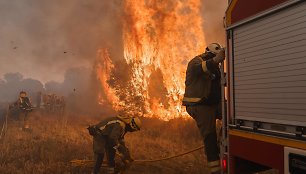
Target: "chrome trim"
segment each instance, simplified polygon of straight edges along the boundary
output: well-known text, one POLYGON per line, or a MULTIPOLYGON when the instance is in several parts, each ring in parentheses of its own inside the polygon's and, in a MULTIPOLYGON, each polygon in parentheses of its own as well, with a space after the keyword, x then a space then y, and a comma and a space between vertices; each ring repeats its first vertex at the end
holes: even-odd
POLYGON ((267 132, 274 133, 288 135, 290 135, 293 136, 291 135, 295 136, 295 134, 293 133, 284 132, 280 131, 273 130, 265 129, 258 128, 258 131, 262 131, 267 132))

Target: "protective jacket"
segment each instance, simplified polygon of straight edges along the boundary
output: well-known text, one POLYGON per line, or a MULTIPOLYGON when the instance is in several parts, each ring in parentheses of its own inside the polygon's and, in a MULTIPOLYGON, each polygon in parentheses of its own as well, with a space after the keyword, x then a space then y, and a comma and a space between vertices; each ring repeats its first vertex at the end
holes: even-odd
POLYGON ((218 65, 214 64, 212 59, 208 59, 206 53, 201 55, 197 56, 190 61, 188 65, 186 73, 185 88, 185 92, 183 100, 183 105, 187 106, 199 104, 218 104, 220 100, 221 96, 220 75, 220 70, 218 65))
POLYGON ((125 144, 124 139, 125 134, 129 131, 131 131, 131 129, 127 123, 124 121, 127 121, 123 119, 118 116, 119 117, 114 117, 108 118, 95 125, 88 128, 89 132, 94 138, 93 145, 93 149, 95 153, 103 153, 106 151, 112 150, 116 149, 118 151, 119 155, 122 155, 123 160, 130 159, 130 153, 128 149, 125 144))
POLYGON ((115 154, 119 155, 125 165, 132 161, 129 151, 124 142, 124 136, 127 132, 132 130, 129 124, 132 118, 128 117, 117 116, 117 117, 108 118, 93 126, 88 127, 89 132, 93 137, 93 148, 95 156, 95 163, 93 172, 94 174, 99 173, 102 162, 103 162, 104 155, 105 151, 107 156, 108 161, 108 165, 109 169, 114 170, 115 164, 115 154))
POLYGON ((125 135, 127 131, 126 128, 126 124, 121 120, 116 117, 114 117, 106 119, 95 125, 95 127, 100 135, 100 136, 104 136, 114 143, 114 146, 118 144, 120 141, 120 140, 124 139, 124 135, 125 135))
POLYGON ((17 100, 17 104, 21 110, 29 111, 32 110, 32 105, 28 97, 20 97, 18 101, 17 100))

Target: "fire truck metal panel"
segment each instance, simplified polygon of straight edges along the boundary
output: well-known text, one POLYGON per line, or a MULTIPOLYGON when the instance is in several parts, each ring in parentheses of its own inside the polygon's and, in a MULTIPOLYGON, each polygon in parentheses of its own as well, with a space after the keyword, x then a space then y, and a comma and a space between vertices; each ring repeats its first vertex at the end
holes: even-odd
POLYGON ((234 93, 234 107, 235 119, 241 119, 275 123, 302 126, 306 126, 306 12, 306 3, 305 1, 296 5, 265 17, 258 20, 233 29, 233 65, 234 69, 233 76, 234 81, 233 85, 234 93))
MULTIPOLYGON (((288 170, 299 170, 297 165, 291 165, 291 169, 285 169, 287 164, 284 163, 286 159, 287 153, 284 149, 293 148, 305 153, 306 149, 306 36, 306 0, 267 0, 252 1, 232 0, 226 13, 227 56, 227 81, 226 96, 227 102, 222 104, 227 106, 223 113, 224 126, 223 137, 223 141, 221 148, 222 155, 228 157, 229 174, 245 173, 246 169, 243 165, 247 165, 251 162, 264 166, 277 169, 280 174, 288 173, 288 170), (246 13, 249 9, 250 13, 246 13)), ((288 160, 295 161, 299 160, 304 162, 305 154, 302 161, 299 157, 290 155, 288 160)))

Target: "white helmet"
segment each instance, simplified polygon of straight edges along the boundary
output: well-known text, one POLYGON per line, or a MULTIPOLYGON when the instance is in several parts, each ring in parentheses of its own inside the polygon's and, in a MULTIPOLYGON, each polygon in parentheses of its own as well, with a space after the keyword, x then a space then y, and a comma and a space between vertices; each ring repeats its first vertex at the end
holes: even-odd
POLYGON ((133 117, 131 121, 130 122, 130 126, 133 130, 137 131, 140 130, 141 126, 141 120, 137 117, 133 117))
POLYGON ((222 49, 221 45, 218 43, 212 43, 206 47, 205 51, 208 53, 218 54, 222 49))

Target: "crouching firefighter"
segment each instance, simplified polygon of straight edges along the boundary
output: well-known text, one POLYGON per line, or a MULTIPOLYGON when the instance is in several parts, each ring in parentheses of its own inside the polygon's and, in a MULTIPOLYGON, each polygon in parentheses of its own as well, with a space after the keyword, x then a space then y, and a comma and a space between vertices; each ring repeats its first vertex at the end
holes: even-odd
POLYGON ((115 171, 115 155, 116 153, 127 167, 133 160, 130 155, 129 151, 124 142, 124 135, 128 132, 140 131, 141 122, 139 118, 135 117, 125 117, 119 115, 119 116, 108 118, 95 125, 88 127, 89 132, 93 137, 93 145, 94 157, 95 163, 93 171, 94 174, 98 174, 100 170, 104 157, 106 154, 108 163, 107 174, 114 174, 120 171, 115 171))
POLYGON ((220 85, 221 75, 219 65, 225 58, 225 52, 221 45, 217 43, 211 43, 206 49, 204 53, 193 58, 188 64, 186 73, 185 88, 185 92, 183 100, 183 105, 185 105, 188 113, 196 122, 199 129, 205 145, 205 150, 207 158, 208 164, 211 174, 217 174, 221 173, 219 154, 219 148, 217 143, 216 126, 216 119, 218 107, 221 101, 221 83, 220 85))

